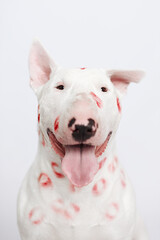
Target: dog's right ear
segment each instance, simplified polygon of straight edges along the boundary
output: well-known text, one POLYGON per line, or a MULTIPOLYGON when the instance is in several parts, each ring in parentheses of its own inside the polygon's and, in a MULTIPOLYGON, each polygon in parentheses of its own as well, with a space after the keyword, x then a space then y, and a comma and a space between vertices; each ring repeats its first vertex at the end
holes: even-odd
POLYGON ((50 76, 51 72, 55 70, 56 66, 45 50, 42 46, 38 40, 34 40, 34 41, 32 44, 29 56, 29 62, 30 80, 30 84, 34 91, 37 92, 37 89, 41 86, 45 84, 50 78, 50 76))

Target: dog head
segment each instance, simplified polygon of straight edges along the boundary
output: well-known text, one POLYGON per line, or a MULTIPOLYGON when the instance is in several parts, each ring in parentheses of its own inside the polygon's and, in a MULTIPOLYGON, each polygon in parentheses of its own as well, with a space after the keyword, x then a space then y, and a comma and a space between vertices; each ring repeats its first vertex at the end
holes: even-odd
POLYGON ((57 66, 49 56, 39 42, 35 41, 32 46, 29 59, 30 77, 30 83, 37 96, 39 105, 39 127, 48 145, 52 147, 55 152, 62 157, 62 169, 67 176, 74 185, 81 187, 91 182, 98 169, 98 165, 97 158, 106 150, 117 130, 121 115, 121 99, 127 88, 130 82, 138 82, 143 76, 143 71, 122 71, 112 70, 108 71, 104 69, 87 69, 83 68, 65 69, 57 66))

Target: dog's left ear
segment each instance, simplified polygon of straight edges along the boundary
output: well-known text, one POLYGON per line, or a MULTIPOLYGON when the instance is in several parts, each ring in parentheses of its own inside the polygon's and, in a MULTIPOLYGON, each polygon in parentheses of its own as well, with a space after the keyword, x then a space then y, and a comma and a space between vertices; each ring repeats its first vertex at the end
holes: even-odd
POLYGON ((56 68, 56 66, 55 64, 46 51, 42 46, 38 40, 34 40, 32 44, 29 56, 29 62, 30 80, 30 84, 34 91, 36 92, 39 87, 44 85, 47 81, 49 81, 52 70, 53 72, 56 68))
POLYGON ((137 70, 129 70, 125 71, 121 70, 110 70, 106 72, 114 86, 119 90, 121 94, 125 94, 128 86, 131 82, 137 83, 144 77, 145 73, 143 71, 137 70))

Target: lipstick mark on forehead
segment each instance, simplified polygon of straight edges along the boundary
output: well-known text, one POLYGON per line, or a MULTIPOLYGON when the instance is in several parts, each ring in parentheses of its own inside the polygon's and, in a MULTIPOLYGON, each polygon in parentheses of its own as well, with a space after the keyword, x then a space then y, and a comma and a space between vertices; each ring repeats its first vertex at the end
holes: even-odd
POLYGON ((117 104, 118 110, 121 114, 121 107, 120 102, 118 96, 117 99, 117 104))
POLYGON ((59 116, 58 116, 55 121, 54 124, 54 128, 55 132, 58 130, 59 126, 59 116))
POLYGON ((91 97, 92 96, 96 103, 99 108, 102 108, 103 106, 102 101, 94 92, 90 92, 91 97))

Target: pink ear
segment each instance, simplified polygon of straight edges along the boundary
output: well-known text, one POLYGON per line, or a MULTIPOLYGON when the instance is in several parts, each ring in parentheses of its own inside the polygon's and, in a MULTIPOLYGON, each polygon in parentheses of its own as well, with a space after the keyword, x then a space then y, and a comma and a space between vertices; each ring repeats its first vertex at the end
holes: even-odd
POLYGON ((114 85, 121 93, 125 93, 130 82, 134 82, 137 83, 144 77, 144 73, 143 71, 135 70, 127 71, 115 70, 111 70, 107 72, 110 78, 110 79, 114 85))
POLYGON ((35 40, 37 41, 34 41, 31 47, 29 58, 29 62, 30 78, 30 84, 33 89, 35 89, 44 84, 50 79, 50 75, 52 70, 55 66, 55 65, 44 49, 41 45, 39 41, 35 40))

